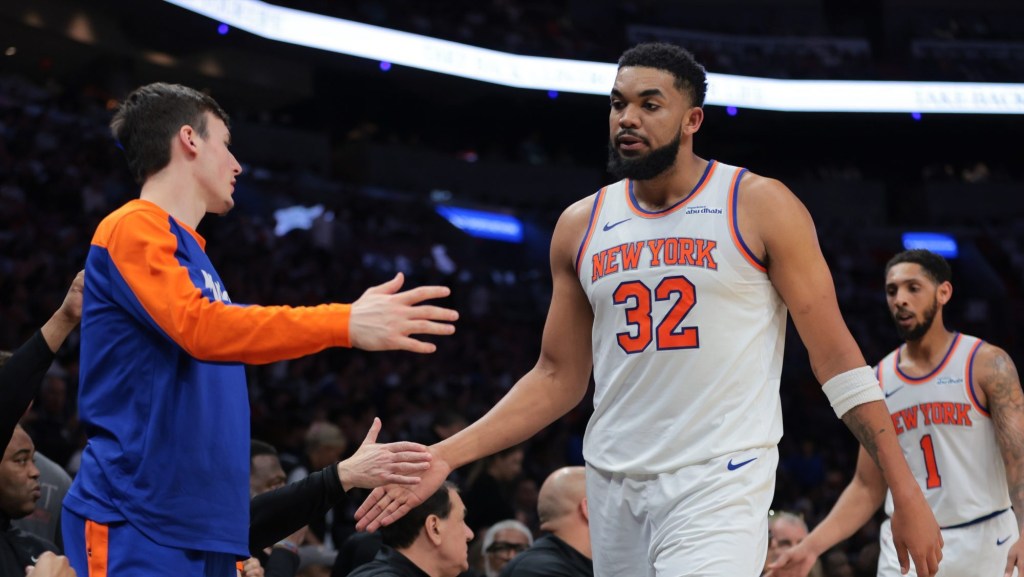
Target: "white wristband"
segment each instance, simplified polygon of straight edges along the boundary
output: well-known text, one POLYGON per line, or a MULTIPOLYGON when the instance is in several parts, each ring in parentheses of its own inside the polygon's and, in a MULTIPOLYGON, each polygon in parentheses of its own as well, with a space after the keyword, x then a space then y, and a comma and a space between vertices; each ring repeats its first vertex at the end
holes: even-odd
POLYGON ((875 401, 884 401, 884 397, 874 372, 870 367, 865 366, 853 369, 835 376, 828 380, 822 388, 829 400, 837 416, 841 418, 850 410, 856 406, 875 401))

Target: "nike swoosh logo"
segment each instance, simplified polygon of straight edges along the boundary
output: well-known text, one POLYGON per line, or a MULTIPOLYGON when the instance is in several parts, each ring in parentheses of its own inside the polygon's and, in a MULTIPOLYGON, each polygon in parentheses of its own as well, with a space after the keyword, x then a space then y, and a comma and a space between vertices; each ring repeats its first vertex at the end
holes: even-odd
POLYGON ((756 457, 748 460, 737 463, 733 463, 731 458, 727 465, 728 470, 732 471, 740 468, 756 460, 756 457))
POLYGON ((898 392, 903 388, 905 387, 901 386, 890 391, 886 391, 885 394, 885 398, 888 398, 894 394, 898 392))
POLYGON ((997 546, 1000 546, 1007 542, 1011 537, 1012 536, 1008 536, 1005 538, 1001 539, 997 539, 997 546))
POLYGON ((36 556, 30 556, 30 560, 32 564, 33 565, 35 565, 37 563, 38 559, 36 556))
POLYGON ((630 220, 632 218, 628 218, 614 223, 606 223, 603 228, 604 231, 608 231, 617 226, 630 220))

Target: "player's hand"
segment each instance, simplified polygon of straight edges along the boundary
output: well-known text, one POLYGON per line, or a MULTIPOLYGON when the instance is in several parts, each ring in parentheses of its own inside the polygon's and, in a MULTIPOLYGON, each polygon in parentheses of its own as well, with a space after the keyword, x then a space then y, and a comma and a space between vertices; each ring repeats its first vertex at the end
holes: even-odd
POLYGON ((78 272, 71 285, 58 311, 69 324, 76 325, 80 322, 82 314, 84 282, 84 270, 78 272))
POLYGON ((39 557, 35 565, 27 567, 25 574, 34 577, 77 577, 75 570, 70 567, 67 557, 63 556, 58 556, 51 552, 44 552, 39 557))
POLYGON ((382 526, 389 525, 403 516, 410 510, 423 502, 438 490, 451 472, 451 466, 443 459, 434 453, 429 468, 424 472, 419 483, 415 485, 387 485, 374 489, 355 513, 357 531, 375 531, 382 526))
POLYGON ((345 490, 355 487, 373 489, 390 483, 410 485, 420 483, 420 475, 430 467, 431 454, 426 446, 410 442, 398 442, 386 444, 377 444, 376 440, 382 425, 380 419, 375 417, 370 429, 358 450, 349 458, 338 464, 338 473, 345 490))
POLYGON ((1010 548, 1008 555, 1004 577, 1013 577, 1015 567, 1019 577, 1024 577, 1024 539, 1019 538, 1010 548))
POLYGON ((936 574, 942 555, 943 541, 939 527, 931 510, 920 491, 913 491, 895 503, 891 523, 893 539, 901 569, 901 573, 905 575, 909 572, 911 558, 919 577, 932 577, 936 574))
POLYGON ((243 577, 264 577, 264 569, 258 559, 254 558, 248 558, 243 564, 241 571, 237 572, 243 577))
POLYGON ((438 286, 425 286, 399 292, 404 282, 404 274, 398 273, 392 280, 366 290, 360 298, 353 303, 350 315, 349 334, 352 347, 370 351, 393 350, 403 350, 420 353, 432 353, 437 349, 435 344, 412 338, 412 334, 452 335, 456 328, 450 324, 458 319, 458 313, 452 309, 420 304, 424 301, 450 296, 450 288, 438 286))
POLYGON ((790 548, 780 554, 776 561, 769 565, 763 577, 806 577, 810 571, 818 557, 810 548, 805 541, 790 548))

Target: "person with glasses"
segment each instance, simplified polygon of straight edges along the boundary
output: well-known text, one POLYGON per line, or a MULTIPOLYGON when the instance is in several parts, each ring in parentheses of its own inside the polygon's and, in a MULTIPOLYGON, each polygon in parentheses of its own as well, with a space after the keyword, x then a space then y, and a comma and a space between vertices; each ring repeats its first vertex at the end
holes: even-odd
POLYGON ((498 577, 505 565, 517 555, 528 549, 533 543, 533 536, 529 529, 522 523, 515 520, 509 519, 498 522, 486 530, 482 546, 484 562, 484 570, 486 577, 498 577))

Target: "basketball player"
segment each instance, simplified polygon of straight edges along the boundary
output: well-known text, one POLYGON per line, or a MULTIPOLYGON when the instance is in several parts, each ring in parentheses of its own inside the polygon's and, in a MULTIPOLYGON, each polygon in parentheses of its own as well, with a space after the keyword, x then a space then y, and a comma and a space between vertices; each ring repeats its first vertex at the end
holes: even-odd
POLYGON ((933 575, 941 555, 939 529, 901 454, 873 372, 866 365, 839 312, 829 270, 821 254, 808 211, 782 183, 693 154, 693 137, 702 124, 706 71, 685 50, 669 44, 643 44, 623 53, 611 93, 609 120, 609 170, 621 180, 570 206, 556 224, 551 249, 553 292, 539 361, 489 413, 460 433, 432 447, 434 458, 423 482, 411 491, 392 486, 377 489, 357 512, 358 527, 372 530, 395 519, 436 489, 451 469, 525 440, 576 405, 586 393, 592 368, 596 385, 593 414, 584 441, 595 574, 662 577, 759 575, 766 556, 769 506, 773 496, 778 442, 782 432, 779 387, 787 305, 810 355, 812 367, 836 411, 880 465, 897 496, 894 528, 902 560, 910 553, 926 575, 933 575))
MULTIPOLYGON (((422 287, 401 293, 402 276, 370 289, 351 305, 334 303, 311 307, 234 305, 205 252, 205 241, 195 230, 206 213, 224 214, 232 208, 235 180, 242 170, 231 151, 227 115, 212 98, 185 86, 157 83, 138 88, 121 104, 110 125, 141 188, 140 196, 106 217, 95 232, 87 258, 82 323, 80 418, 89 436, 79 472, 63 503, 62 528, 67 557, 79 575, 234 576, 236 557, 249 557, 249 408, 244 363, 258 364, 299 357, 331 347, 355 347, 367 350, 403 349, 427 354, 436 346, 413 338, 411 334, 452 334, 455 311, 422 305, 422 301, 447 296, 447 287, 422 287)), ((424 450, 398 453, 387 468, 401 474, 410 456, 426 456, 424 450)))
MULTIPOLYGON (((884 358, 876 369, 902 449, 941 527, 945 546, 940 577, 996 577, 1024 570, 1024 544, 1017 540, 1024 517, 1024 396, 1014 364, 1004 351, 975 337, 949 331, 944 325, 943 308, 952 296, 951 269, 943 257, 924 250, 911 250, 896 255, 887 263, 885 285, 888 306, 904 344, 884 358)), ((816 557, 863 526, 885 501, 886 512, 892 514, 892 498, 886 494, 887 484, 874 462, 861 450, 855 475, 825 520, 798 546, 780 556, 770 575, 803 577, 816 557)), ((896 576, 898 571, 892 537, 892 524, 888 520, 882 523, 878 577, 896 576)))

